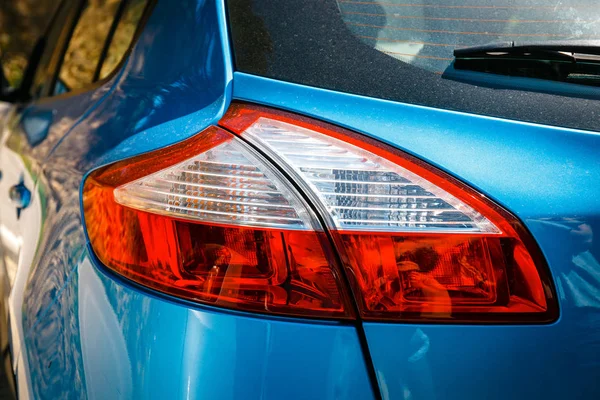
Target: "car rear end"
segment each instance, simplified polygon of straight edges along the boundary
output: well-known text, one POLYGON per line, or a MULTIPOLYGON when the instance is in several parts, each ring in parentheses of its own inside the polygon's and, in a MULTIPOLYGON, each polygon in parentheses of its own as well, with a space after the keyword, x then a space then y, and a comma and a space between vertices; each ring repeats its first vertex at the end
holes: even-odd
MULTIPOLYGON (((184 8, 158 3, 128 62, 98 106, 54 149, 45 164, 56 171, 42 184, 63 200, 47 210, 54 231, 47 233, 42 253, 56 256, 40 263, 28 289, 32 296, 24 305, 29 381, 33 397, 280 398, 466 398, 597 397, 600 372, 600 249, 593 234, 600 226, 597 100, 545 91, 482 87, 444 77, 451 64, 447 49, 490 39, 487 24, 495 24, 494 39, 518 35, 591 35, 598 29, 581 23, 581 33, 566 31, 567 18, 550 30, 543 23, 559 14, 541 3, 480 5, 301 0, 283 6, 264 1, 230 0, 225 4, 200 4, 183 23, 184 8), (200 32, 195 54, 184 56, 185 45, 169 49, 156 35, 180 25, 174 40, 200 32), (188 62, 169 67, 151 47, 161 45, 165 52, 188 62), (34 295, 54 285, 56 300, 49 305, 34 295), (67 227, 65 216, 81 225, 67 227), (138 104, 145 104, 150 111, 140 114, 138 104)), ((590 7, 568 7, 573 20, 590 7)))

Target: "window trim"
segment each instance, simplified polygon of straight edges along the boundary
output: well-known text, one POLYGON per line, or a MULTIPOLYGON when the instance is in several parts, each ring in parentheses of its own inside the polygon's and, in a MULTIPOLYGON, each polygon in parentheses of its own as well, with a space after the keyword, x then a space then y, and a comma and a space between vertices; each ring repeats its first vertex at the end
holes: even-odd
MULTIPOLYGON (((60 0, 51 18, 42 35, 36 40, 36 47, 41 42, 43 42, 41 52, 36 60, 33 59, 35 55, 35 47, 29 57, 24 78, 18 90, 26 100, 26 102, 37 99, 34 93, 36 86, 36 79, 41 72, 40 68, 43 67, 41 63, 48 51, 50 51, 49 46, 48 39, 53 29, 60 17, 69 0, 60 0), (30 76, 29 77, 30 81, 26 82, 27 71, 31 66, 32 61, 36 63, 36 64, 32 71, 29 71, 30 76)), ((43 92, 47 80, 48 72, 37 81, 42 82, 43 92)), ((52 49, 48 59, 48 65, 52 60, 54 51, 52 49)))
MULTIPOLYGON (((40 94, 32 98, 35 101, 51 96, 49 93, 51 89, 50 82, 53 78, 55 73, 61 62, 61 56, 64 48, 68 42, 71 28, 70 26, 73 22, 76 16, 76 12, 72 10, 67 10, 68 12, 63 19, 55 22, 58 23, 62 23, 66 25, 61 29, 48 63, 48 69, 45 74, 45 78, 41 81, 42 87, 40 94)), ((63 0, 63 7, 69 8, 79 3, 81 0, 63 0)))
POLYGON ((116 30, 121 20, 124 11, 129 4, 131 0, 122 0, 119 5, 105 41, 92 79, 92 83, 98 81, 101 70, 111 45, 116 30))
MULTIPOLYGON (((105 78, 93 81, 89 84, 83 87, 68 92, 55 95, 52 92, 56 84, 68 47, 70 41, 82 13, 87 3, 87 0, 82 0, 77 11, 76 19, 74 18, 68 34, 60 53, 60 60, 52 74, 51 78, 48 82, 50 90, 37 100, 42 103, 52 102, 56 99, 64 99, 90 92, 100 87, 117 75, 122 68, 129 57, 132 51, 148 21, 156 4, 157 0, 148 0, 142 15, 138 23, 134 34, 130 44, 117 65, 105 78)), ((121 4, 127 3, 130 0, 123 0, 121 4)), ((114 16, 116 21, 117 15, 114 16)), ((102 58, 103 54, 101 54, 101 62, 102 58)), ((107 42, 109 38, 107 35, 107 42)))
POLYGON ((48 87, 44 94, 48 97, 52 97, 55 98, 61 95, 54 96, 54 89, 61 69, 63 65, 64 60, 68 47, 73 35, 74 31, 87 4, 87 0, 80 0, 79 3, 78 8, 72 21, 68 31, 67 36, 62 44, 59 55, 59 60, 52 74, 48 87))

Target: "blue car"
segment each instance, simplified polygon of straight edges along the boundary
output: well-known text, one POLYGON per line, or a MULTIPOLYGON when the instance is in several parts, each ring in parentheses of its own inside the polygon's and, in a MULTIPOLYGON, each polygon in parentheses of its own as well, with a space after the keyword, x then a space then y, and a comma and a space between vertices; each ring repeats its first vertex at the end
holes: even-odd
POLYGON ((458 0, 293 0, 66 0, 46 3, 52 19, 32 49, 19 84, 11 84, 10 73, 3 77, 0 112, 0 341, 4 367, 20 399, 528 399, 599 399, 600 391, 600 40, 598 1, 491 0, 464 3, 458 0))

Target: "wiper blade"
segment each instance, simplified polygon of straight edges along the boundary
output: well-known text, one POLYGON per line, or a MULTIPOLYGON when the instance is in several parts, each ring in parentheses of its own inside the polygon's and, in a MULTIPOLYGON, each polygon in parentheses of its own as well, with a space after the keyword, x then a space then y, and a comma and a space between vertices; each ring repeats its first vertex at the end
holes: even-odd
POLYGON ((526 77, 596 86, 600 86, 600 40, 573 40, 571 41, 519 42, 511 42, 493 43, 486 45, 454 49, 455 60, 453 66, 456 70, 466 70, 504 75, 526 77))
POLYGON ((542 54, 565 53, 569 54, 600 55, 600 40, 566 40, 564 41, 521 42, 501 42, 469 47, 455 49, 454 54, 455 58, 460 59, 471 57, 493 57, 507 55, 522 55, 533 56, 538 53, 542 54))

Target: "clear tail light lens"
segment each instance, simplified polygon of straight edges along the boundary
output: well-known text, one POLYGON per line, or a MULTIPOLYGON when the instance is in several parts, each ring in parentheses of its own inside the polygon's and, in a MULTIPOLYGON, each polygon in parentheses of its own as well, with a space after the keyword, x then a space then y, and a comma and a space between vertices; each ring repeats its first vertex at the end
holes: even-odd
POLYGON ((84 216, 90 244, 99 260, 115 273, 137 283, 186 300, 239 310, 308 317, 342 319, 355 318, 355 308, 363 319, 401 321, 549 322, 557 317, 557 306, 551 281, 535 243, 517 219, 474 190, 446 174, 402 152, 368 138, 322 122, 253 105, 233 103, 220 123, 177 145, 100 168, 88 175, 83 188, 84 216))
POLYGON ((101 262, 118 274, 145 286, 189 300, 235 309, 291 315, 336 318, 350 318, 352 313, 345 294, 328 240, 313 212, 273 167, 241 140, 219 128, 211 127, 190 140, 157 152, 147 154, 96 170, 86 180, 83 192, 83 204, 86 226, 92 248, 101 262))
POLYGON ((219 124, 246 139, 284 170, 289 179, 295 182, 315 206, 332 235, 335 246, 345 265, 361 315, 365 319, 409 320, 502 321, 549 321, 555 318, 556 308, 551 282, 539 253, 524 229, 516 219, 486 198, 453 178, 403 153, 370 139, 318 121, 251 105, 233 104, 219 124))
POLYGON ((317 197, 338 231, 397 231, 471 233, 499 233, 498 229, 485 217, 447 192, 408 170, 381 157, 344 141, 304 128, 274 119, 260 117, 243 132, 244 136, 261 148, 267 149, 271 155, 278 157, 300 177, 317 197))

